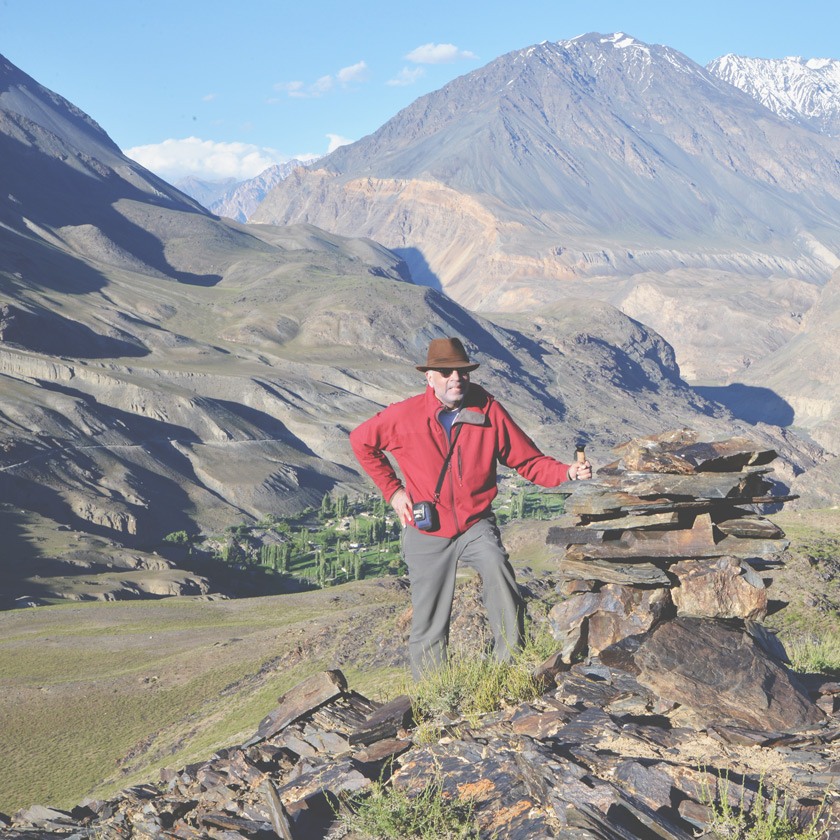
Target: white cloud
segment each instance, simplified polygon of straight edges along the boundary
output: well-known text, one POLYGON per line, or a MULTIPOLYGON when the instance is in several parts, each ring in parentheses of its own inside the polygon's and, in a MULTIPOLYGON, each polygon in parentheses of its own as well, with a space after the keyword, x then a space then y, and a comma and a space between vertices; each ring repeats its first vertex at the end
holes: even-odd
POLYGON ((331 75, 326 75, 319 78, 309 89, 310 95, 317 97, 324 95, 332 89, 334 85, 334 81, 331 75))
POLYGON ((202 101, 204 102, 208 102, 208 103, 213 101, 217 98, 217 94, 215 93, 210 93, 202 97, 202 101))
POLYGON ((191 176, 210 181, 216 181, 230 178, 245 180, 254 177, 272 165, 285 162, 291 158, 273 149, 240 142, 216 142, 193 137, 181 139, 167 139, 160 143, 134 147, 124 151, 126 155, 166 180, 171 181, 191 176))
MULTIPOLYGON (((278 83, 274 85, 274 89, 280 92, 285 92, 290 98, 306 99, 319 98, 329 92, 334 86, 334 80, 332 76, 327 75, 320 78, 313 83, 308 85, 301 81, 297 81, 278 83)), ((271 99, 267 100, 270 104, 276 103, 278 100, 271 99)))
POLYGON ((408 86, 415 83, 426 74, 425 68, 420 67, 410 68, 405 67, 396 76, 385 83, 390 86, 408 86))
MULTIPOLYGON (((282 82, 274 85, 274 89, 280 92, 285 92, 291 98, 319 98, 327 94, 338 84, 345 87, 353 83, 365 82, 368 78, 368 64, 363 60, 353 65, 341 69, 334 75, 325 75, 308 85, 302 81, 282 82)), ((271 103, 275 100, 267 100, 271 103)))
POLYGON ((329 154, 339 147, 350 144, 355 141, 336 134, 326 134, 329 141, 328 150, 329 154))
MULTIPOLYGON (((300 81, 293 81, 291 82, 274 84, 274 89, 280 92, 286 92, 291 97, 306 97, 304 82, 300 81)), ((277 100, 267 100, 273 102, 277 100)))
POLYGON ((341 84, 346 85, 352 82, 362 82, 367 80, 368 76, 368 66, 363 59, 354 65, 343 68, 337 72, 337 79, 341 84))
POLYGON ((405 56, 406 60, 419 64, 440 64, 451 63, 464 59, 477 59, 476 55, 469 51, 461 50, 452 44, 439 44, 429 43, 416 48, 405 56))

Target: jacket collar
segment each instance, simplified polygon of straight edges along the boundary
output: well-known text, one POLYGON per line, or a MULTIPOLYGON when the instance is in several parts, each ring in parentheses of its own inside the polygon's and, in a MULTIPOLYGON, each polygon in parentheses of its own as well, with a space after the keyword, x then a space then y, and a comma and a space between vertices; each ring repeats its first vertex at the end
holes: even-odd
MULTIPOLYGON (((463 411, 457 422, 468 422, 479 425, 484 423, 484 414, 492 398, 490 394, 478 385, 471 383, 462 407, 467 410, 469 415, 479 415, 482 419, 478 423, 476 418, 464 419, 467 412, 463 411)), ((443 406, 434 393, 434 389, 427 385, 425 393, 425 405, 427 416, 435 419, 443 406)))

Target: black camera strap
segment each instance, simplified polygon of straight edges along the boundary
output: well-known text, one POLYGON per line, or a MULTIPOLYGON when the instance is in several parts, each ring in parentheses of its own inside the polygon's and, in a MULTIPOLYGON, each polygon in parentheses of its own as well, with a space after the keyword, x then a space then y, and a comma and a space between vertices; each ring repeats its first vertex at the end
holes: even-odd
POLYGON ((455 444, 463 424, 456 421, 453 428, 449 450, 444 461, 436 486, 433 499, 435 504, 438 503, 446 472, 455 449, 455 444))

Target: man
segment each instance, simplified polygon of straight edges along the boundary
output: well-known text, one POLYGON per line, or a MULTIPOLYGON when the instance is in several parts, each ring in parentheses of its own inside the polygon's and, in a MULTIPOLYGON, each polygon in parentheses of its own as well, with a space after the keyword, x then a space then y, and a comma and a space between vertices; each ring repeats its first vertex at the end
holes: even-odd
POLYGON ((413 615, 408 654, 415 679, 445 661, 457 566, 460 562, 476 570, 482 579, 483 597, 494 636, 496 657, 505 662, 522 643, 524 606, 490 506, 497 493, 495 464, 502 463, 536 484, 551 487, 568 480, 591 478, 589 461, 568 465, 544 455, 489 392, 470 382, 470 373, 480 366, 470 361, 458 337, 431 340, 425 365, 417 365, 428 383, 425 392, 387 407, 352 431, 349 438, 356 457, 403 523, 403 554, 409 573, 413 615), (431 523, 426 522, 427 510, 413 510, 421 501, 434 508, 431 523), (404 485, 384 452, 392 454, 404 477, 404 485))

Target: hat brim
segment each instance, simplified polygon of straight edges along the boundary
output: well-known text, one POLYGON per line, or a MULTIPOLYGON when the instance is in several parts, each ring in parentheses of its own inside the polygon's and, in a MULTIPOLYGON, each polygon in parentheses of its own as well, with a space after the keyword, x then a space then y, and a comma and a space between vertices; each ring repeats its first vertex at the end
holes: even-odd
POLYGON ((416 366, 416 370, 423 372, 431 370, 437 370, 440 368, 448 368, 461 370, 463 372, 469 372, 473 371, 479 367, 481 363, 471 363, 469 364, 457 364, 447 365, 443 364, 430 366, 426 365, 416 366))

